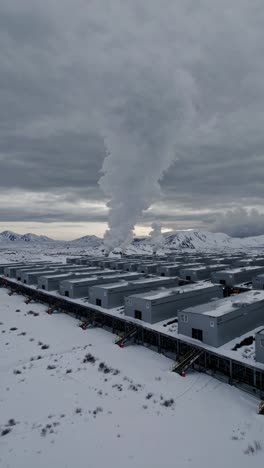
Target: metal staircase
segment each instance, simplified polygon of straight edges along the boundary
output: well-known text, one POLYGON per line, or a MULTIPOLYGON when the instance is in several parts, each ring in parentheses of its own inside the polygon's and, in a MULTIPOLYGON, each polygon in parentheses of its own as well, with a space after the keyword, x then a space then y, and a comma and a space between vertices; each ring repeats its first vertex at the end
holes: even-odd
POLYGON ((47 310, 47 314, 51 315, 55 313, 56 312, 58 313, 60 310, 60 306, 58 303, 50 306, 49 307, 47 310))
POLYGON ((118 336, 115 341, 115 345, 116 343, 119 347, 123 348, 126 342, 130 340, 137 335, 138 330, 136 329, 132 329, 127 333, 122 336, 118 336))
POLYGON ((176 362, 172 367, 172 372, 176 372, 180 375, 184 376, 187 369, 192 366, 193 363, 198 360, 200 356, 204 353, 204 350, 197 348, 192 348, 181 360, 176 362))
POLYGON ((96 314, 92 314, 90 318, 87 319, 79 324, 80 328, 83 328, 81 329, 85 330, 89 327, 88 326, 93 324, 96 318, 96 314))

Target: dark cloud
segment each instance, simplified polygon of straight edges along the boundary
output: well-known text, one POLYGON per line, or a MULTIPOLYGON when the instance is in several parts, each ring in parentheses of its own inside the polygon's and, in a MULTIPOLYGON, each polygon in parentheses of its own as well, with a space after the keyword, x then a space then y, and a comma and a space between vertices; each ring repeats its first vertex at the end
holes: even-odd
MULTIPOLYGON (((176 161, 161 181, 163 201, 147 212, 142 223, 148 225, 158 217, 164 226, 176 228, 193 227, 218 229, 233 235, 251 235, 264 233, 261 211, 264 193, 264 81, 263 45, 264 41, 264 11, 263 0, 224 0, 218 3, 210 0, 188 0, 184 2, 167 0, 126 0, 122 1, 90 0, 41 1, 37 0, 10 0, 0 4, 0 210, 0 221, 47 222, 56 221, 75 222, 92 221, 101 222, 106 220, 107 211, 97 207, 106 200, 97 184, 105 153, 103 124, 105 118, 111 118, 108 104, 113 102, 123 117, 127 130, 135 133, 145 96, 139 95, 132 102, 125 118, 122 97, 143 89, 160 90, 172 80, 174 71, 183 70, 193 79, 181 85, 181 91, 195 95, 196 117, 193 131, 183 137, 181 133, 175 148, 176 161), (244 212, 241 208, 257 207, 260 212, 244 212)), ((165 117, 155 107, 152 118, 141 123, 142 133, 151 142, 151 137, 165 117)))
POLYGON ((212 227, 216 232, 225 232, 233 237, 242 237, 257 236, 263 234, 264 230, 264 215, 259 213, 256 209, 246 210, 242 208, 236 208, 238 209, 231 210, 227 212, 223 215, 219 215, 215 221, 212 227))

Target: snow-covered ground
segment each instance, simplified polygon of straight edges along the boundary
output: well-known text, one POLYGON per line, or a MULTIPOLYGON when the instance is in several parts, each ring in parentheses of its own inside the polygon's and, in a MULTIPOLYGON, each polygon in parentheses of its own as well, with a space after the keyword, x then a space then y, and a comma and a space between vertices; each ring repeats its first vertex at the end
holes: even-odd
POLYGON ((101 329, 92 328, 85 332, 78 327, 78 321, 63 314, 50 316, 45 313, 46 307, 40 304, 25 304, 22 296, 9 297, 7 289, 0 289, 0 416, 1 432, 11 428, 9 433, 0 437, 0 466, 14 468, 57 467, 140 467, 220 467, 259 467, 264 461, 264 417, 257 415, 258 400, 206 375, 192 372, 185 379, 170 372, 170 360, 143 347, 129 346, 122 350, 114 344, 114 335, 101 329))

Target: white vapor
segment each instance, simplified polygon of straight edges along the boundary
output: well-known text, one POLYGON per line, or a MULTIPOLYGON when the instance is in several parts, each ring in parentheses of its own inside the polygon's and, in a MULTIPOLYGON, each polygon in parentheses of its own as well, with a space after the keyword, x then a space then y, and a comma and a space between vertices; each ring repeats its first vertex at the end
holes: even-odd
POLYGON ((158 249, 162 247, 163 242, 163 238, 161 229, 162 227, 160 223, 158 222, 153 222, 152 225, 152 231, 150 232, 151 242, 152 243, 154 247, 153 249, 153 253, 155 253, 159 250, 158 249))
POLYGON ((176 158, 185 139, 190 138, 196 115, 195 96, 195 87, 192 78, 185 70, 181 69, 175 71, 166 69, 164 75, 161 80, 161 72, 155 80, 155 70, 143 67, 139 74, 145 75, 145 80, 136 81, 136 86, 129 90, 129 95, 111 108, 111 115, 104 125, 105 135, 105 143, 109 153, 105 159, 102 170, 104 174, 99 181, 100 186, 108 199, 109 215, 109 228, 105 236, 105 248, 109 251, 116 247, 124 248, 126 244, 133 237, 133 229, 144 213, 161 195, 159 182, 176 158))

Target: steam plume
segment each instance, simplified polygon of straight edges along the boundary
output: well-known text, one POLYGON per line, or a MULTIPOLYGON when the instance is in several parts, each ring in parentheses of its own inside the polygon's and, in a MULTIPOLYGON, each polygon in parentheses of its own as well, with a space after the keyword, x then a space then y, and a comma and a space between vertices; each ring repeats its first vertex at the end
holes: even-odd
POLYGON ((146 77, 129 90, 128 95, 111 106, 109 113, 104 125, 106 146, 109 152, 103 163, 103 174, 99 183, 109 201, 109 228, 106 233, 104 241, 106 250, 110 251, 116 247, 124 248, 131 239, 135 225, 141 219, 143 212, 149 208, 161 195, 159 182, 177 156, 183 146, 186 139, 191 137, 190 132, 195 120, 196 113, 195 106, 195 87, 191 76, 181 69, 176 72, 165 69, 166 75, 156 77, 152 69, 146 70, 139 70, 146 77))
POLYGON ((159 248, 161 248, 163 240, 161 229, 161 224, 158 222, 154 222, 152 225, 152 230, 150 233, 152 244, 154 245, 153 249, 153 253, 155 253, 157 252, 159 248))

